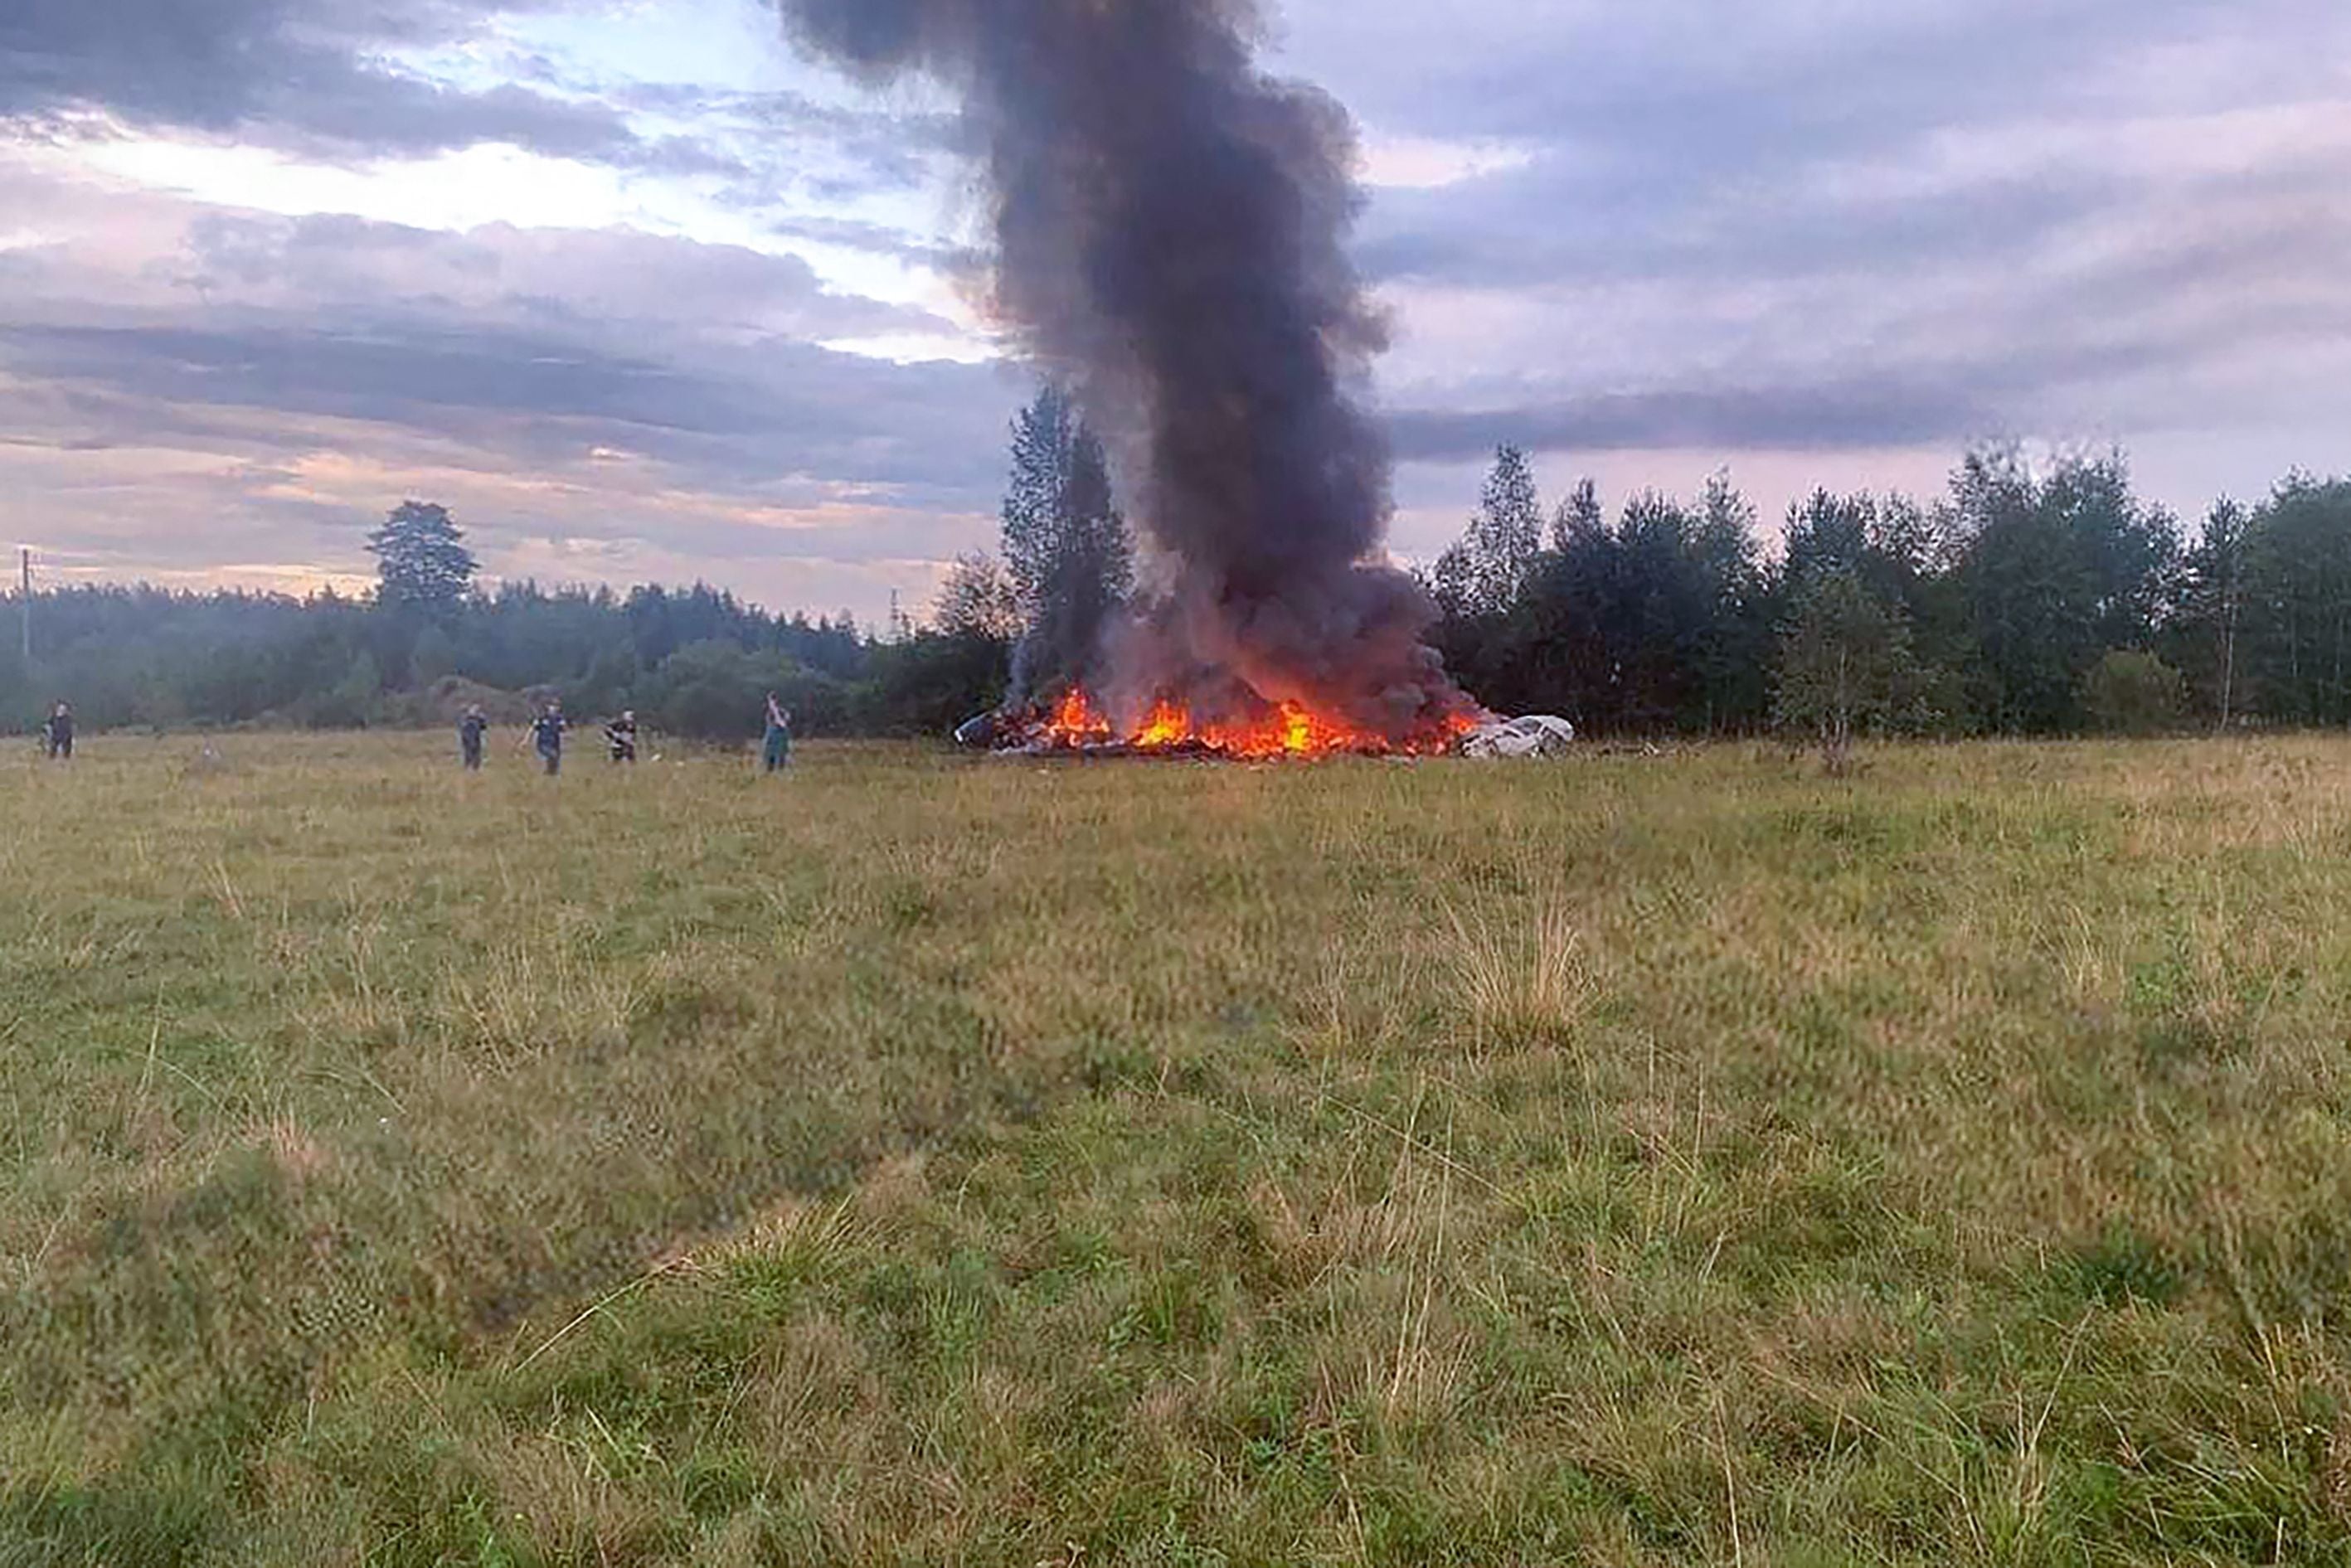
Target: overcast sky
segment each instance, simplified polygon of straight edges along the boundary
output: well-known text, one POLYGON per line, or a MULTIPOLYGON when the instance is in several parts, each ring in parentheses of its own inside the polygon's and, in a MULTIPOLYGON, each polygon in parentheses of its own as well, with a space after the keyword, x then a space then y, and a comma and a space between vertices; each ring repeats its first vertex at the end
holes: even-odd
MULTIPOLYGON (((792 59, 756 0, 0 0, 0 531, 36 546, 50 575, 300 588, 365 576, 364 530, 405 495, 452 505, 492 574, 562 580, 713 580, 768 605, 881 615, 894 587, 919 608, 946 560, 992 538, 1007 418, 1029 387, 974 308, 975 203, 944 104, 914 90, 870 99, 792 59)), ((2288 467, 2351 470, 2351 7, 2337 0, 1290 0, 1273 21, 1274 68, 1321 81, 1363 121, 1371 194, 1356 246, 1396 329, 1379 391, 1402 460, 1395 548, 1425 559, 1458 529, 1496 441, 1531 445, 1549 491, 1592 473, 1614 499, 1644 485, 1687 490, 1722 464, 1771 512, 1814 483, 1932 490, 1963 445, 1990 436, 2126 445, 2147 490, 2191 517, 2220 492, 2258 495, 2288 467)))

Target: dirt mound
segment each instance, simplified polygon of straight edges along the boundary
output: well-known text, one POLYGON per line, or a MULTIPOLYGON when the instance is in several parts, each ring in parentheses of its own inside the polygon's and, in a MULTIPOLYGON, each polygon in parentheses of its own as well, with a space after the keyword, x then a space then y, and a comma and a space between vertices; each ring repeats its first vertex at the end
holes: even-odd
POLYGON ((454 727, 470 706, 478 704, 494 725, 513 726, 528 722, 536 707, 533 694, 511 692, 455 675, 442 678, 422 690, 391 695, 383 701, 382 722, 394 727, 454 727))

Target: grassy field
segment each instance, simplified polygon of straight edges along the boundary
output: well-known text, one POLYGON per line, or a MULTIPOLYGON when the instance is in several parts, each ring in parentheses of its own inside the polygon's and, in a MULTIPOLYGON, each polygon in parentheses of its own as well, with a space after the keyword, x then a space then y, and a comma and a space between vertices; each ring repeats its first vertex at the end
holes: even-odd
POLYGON ((0 756, 0 1564, 421 1564, 2094 1563, 2351 1562, 2351 742, 2321 740, 1886 750, 1849 780, 1747 747, 1538 765, 1034 766, 900 749, 815 747, 781 780, 715 757, 617 775, 584 754, 552 785, 503 750, 485 778, 455 772, 439 738, 92 740, 69 770, 0 756))

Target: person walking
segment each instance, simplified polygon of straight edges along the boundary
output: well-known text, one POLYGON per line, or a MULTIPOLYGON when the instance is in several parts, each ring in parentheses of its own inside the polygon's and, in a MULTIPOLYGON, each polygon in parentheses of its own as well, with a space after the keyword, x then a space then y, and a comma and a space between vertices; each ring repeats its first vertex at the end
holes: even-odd
POLYGON ((617 764, 633 764, 637 759, 638 726, 632 710, 624 710, 618 718, 608 722, 604 728, 611 762, 617 764))
POLYGON ((775 694, 771 692, 766 697, 766 722, 763 744, 763 766, 766 772, 772 773, 789 766, 790 760, 791 737, 789 711, 782 706, 775 694))
POLYGON ((69 761, 73 755, 75 734, 75 722, 70 704, 59 699, 53 706, 44 726, 44 736, 47 756, 50 760, 69 761))
POLYGON ((480 771, 483 768, 485 741, 488 722, 481 706, 476 704, 468 706, 461 718, 458 728, 463 767, 466 771, 480 771))
POLYGON ((559 700, 550 700, 531 724, 529 737, 543 764, 546 775, 551 778, 559 774, 565 722, 559 700))

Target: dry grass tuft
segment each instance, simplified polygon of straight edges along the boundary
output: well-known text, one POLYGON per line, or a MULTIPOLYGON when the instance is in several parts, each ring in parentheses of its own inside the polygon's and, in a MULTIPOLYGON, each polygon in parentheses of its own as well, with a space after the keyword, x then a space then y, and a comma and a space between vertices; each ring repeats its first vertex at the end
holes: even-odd
POLYGON ((1453 964, 1456 989, 1475 1045, 1515 1046, 1566 1043, 1598 991, 1582 949, 1582 935, 1564 904, 1547 901, 1517 918, 1447 909, 1454 937, 1453 964))

